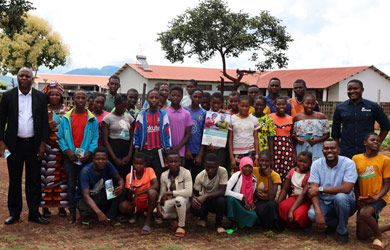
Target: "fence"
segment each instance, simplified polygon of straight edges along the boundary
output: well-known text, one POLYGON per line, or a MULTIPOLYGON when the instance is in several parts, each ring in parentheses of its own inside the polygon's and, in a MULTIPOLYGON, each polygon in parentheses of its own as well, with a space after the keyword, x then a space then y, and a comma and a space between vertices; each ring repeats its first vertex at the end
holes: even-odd
MULTIPOLYGON (((319 102, 320 111, 325 114, 328 119, 328 120, 332 120, 334 111, 336 107, 340 102, 319 102)), ((380 104, 383 109, 388 117, 390 116, 390 103, 388 102, 381 102, 380 104)))

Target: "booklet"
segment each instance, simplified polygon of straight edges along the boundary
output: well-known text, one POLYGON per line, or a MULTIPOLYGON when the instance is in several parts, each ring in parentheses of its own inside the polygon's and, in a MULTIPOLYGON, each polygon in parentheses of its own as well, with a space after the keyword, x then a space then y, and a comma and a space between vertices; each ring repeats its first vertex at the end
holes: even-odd
POLYGON ((105 181, 105 185, 107 200, 108 200, 112 199, 116 197, 114 194, 114 187, 112 179, 110 179, 105 181))
POLYGON ((4 152, 3 157, 5 159, 7 159, 11 154, 9 150, 7 148, 4 152))
POLYGON ((220 113, 211 111, 208 111, 206 115, 205 122, 204 130, 202 140, 202 145, 208 145, 212 144, 215 147, 223 148, 227 146, 226 145, 228 135, 228 131, 230 124, 231 117, 229 112, 224 113, 220 113))
POLYGON ((81 163, 80 158, 84 157, 85 150, 81 148, 76 148, 75 151, 75 155, 77 156, 78 160, 74 162, 74 163, 78 165, 82 165, 82 161, 81 163))
POLYGON ((310 133, 308 133, 306 134, 305 135, 303 139, 306 141, 309 140, 314 136, 310 133))

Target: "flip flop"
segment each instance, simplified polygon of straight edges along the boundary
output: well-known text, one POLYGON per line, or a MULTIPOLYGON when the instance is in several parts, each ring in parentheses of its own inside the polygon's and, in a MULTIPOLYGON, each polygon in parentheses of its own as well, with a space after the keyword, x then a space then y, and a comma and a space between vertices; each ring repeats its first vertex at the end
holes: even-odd
POLYGON ((222 227, 218 227, 217 230, 217 234, 221 236, 228 234, 227 233, 227 231, 222 227))
POLYGON ((148 235, 152 233, 152 228, 150 226, 146 225, 144 225, 141 231, 141 235, 148 235))
POLYGON ((233 229, 226 229, 226 233, 229 235, 230 235, 237 231, 239 229, 237 227, 233 229))
POLYGON ((180 237, 180 238, 184 237, 186 232, 184 228, 178 227, 176 230, 175 235, 176 237, 180 237))
POLYGON ((382 241, 376 238, 376 240, 375 238, 371 245, 374 249, 384 249, 388 244, 389 243, 385 240, 382 241))

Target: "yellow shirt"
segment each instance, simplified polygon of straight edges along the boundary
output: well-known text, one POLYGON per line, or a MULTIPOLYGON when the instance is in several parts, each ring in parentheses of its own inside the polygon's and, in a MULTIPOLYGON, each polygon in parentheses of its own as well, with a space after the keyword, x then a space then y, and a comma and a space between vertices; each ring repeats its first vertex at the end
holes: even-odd
MULTIPOLYGON (((390 178, 390 158, 384 155, 379 154, 372 158, 368 158, 363 155, 365 154, 359 154, 354 156, 353 156, 352 160, 355 162, 358 174, 358 181, 360 193, 360 196, 366 197, 366 196, 370 195, 374 197, 379 194, 383 184, 383 178, 390 178)), ((381 198, 387 203, 389 203, 389 195, 388 193, 381 198)))
MULTIPOLYGON (((268 177, 266 176, 261 176, 259 172, 259 167, 254 167, 253 169, 253 173, 256 177, 257 179, 256 196, 261 199, 264 200, 269 200, 268 191, 268 177)), ((272 182, 275 184, 282 184, 281 179, 279 174, 272 170, 271 174, 272 182)))
MULTIPOLYGON (((271 112, 269 107, 267 106, 266 106, 263 111, 263 113, 269 115, 271 112)), ((249 113, 249 114, 253 114, 255 112, 255 108, 252 106, 250 106, 249 113)))

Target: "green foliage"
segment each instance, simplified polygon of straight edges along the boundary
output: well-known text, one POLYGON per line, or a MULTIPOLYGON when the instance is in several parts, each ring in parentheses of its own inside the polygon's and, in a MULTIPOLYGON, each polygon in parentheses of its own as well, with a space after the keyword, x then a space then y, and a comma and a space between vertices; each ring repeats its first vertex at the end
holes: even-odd
POLYGON ((0 90, 7 90, 8 88, 8 84, 6 82, 2 81, 0 81, 0 90))
POLYGON ((0 0, 0 32, 12 38, 14 34, 22 30, 24 26, 25 22, 24 18, 27 17, 26 13, 31 10, 35 9, 30 1, 24 0, 0 0))
POLYGON ((0 34, 0 73, 4 74, 10 73, 16 75, 18 70, 22 67, 27 67, 31 68, 35 71, 37 71, 39 67, 43 65, 51 69, 55 68, 56 66, 65 65, 69 54, 67 47, 63 43, 59 33, 53 32, 47 21, 36 16, 28 16, 25 20, 25 27, 18 33, 14 34, 13 38, 0 34))
POLYGON ((259 62, 256 65, 259 70, 270 69, 276 67, 282 68, 287 65, 288 59, 284 52, 288 49, 288 44, 294 40, 291 37, 287 32, 285 27, 281 25, 281 20, 274 17, 267 11, 260 11, 259 15, 253 16, 242 11, 235 13, 230 10, 226 2, 222 0, 203 0, 198 6, 192 9, 187 9, 184 14, 178 16, 171 21, 168 26, 168 30, 158 34, 158 40, 161 44, 162 48, 165 52, 165 57, 172 62, 183 62, 185 57, 189 57, 196 56, 201 63, 209 60, 218 53, 221 57, 223 66, 223 72, 226 77, 233 81, 238 79, 227 75, 226 70, 226 58, 233 57, 238 57, 245 52, 252 52, 251 61, 259 62))

